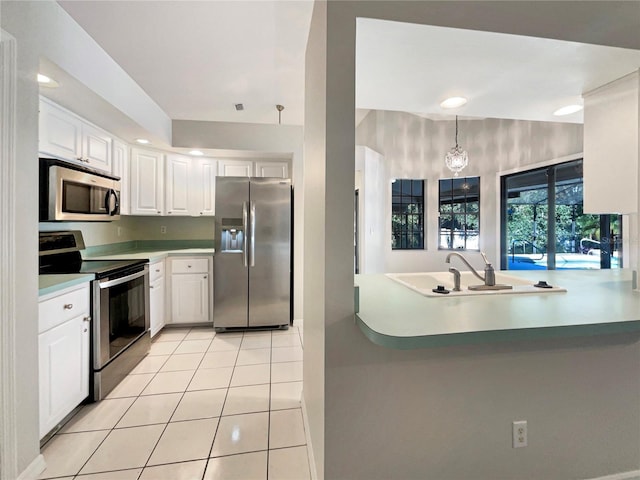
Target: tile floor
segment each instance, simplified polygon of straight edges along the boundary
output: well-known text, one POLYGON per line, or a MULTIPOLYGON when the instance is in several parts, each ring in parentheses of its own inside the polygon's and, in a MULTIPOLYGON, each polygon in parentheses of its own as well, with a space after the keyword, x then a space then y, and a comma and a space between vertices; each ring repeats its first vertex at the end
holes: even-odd
POLYGON ((286 331, 215 334, 210 328, 165 329, 153 341, 149 355, 103 401, 83 407, 42 449, 48 467, 39 478, 90 480, 270 480, 289 479, 302 480, 310 478, 306 442, 300 403, 302 387, 302 329, 295 326, 286 331))

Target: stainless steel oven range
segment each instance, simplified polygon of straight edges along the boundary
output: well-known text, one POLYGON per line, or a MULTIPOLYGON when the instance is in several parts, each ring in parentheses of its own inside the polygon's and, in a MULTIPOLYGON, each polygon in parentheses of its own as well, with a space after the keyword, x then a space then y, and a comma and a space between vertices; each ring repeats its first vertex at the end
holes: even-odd
POLYGON ((90 400, 96 401, 105 397, 148 353, 150 344, 149 319, 149 284, 148 259, 130 260, 82 260, 80 250, 85 249, 81 231, 40 232, 40 274, 82 273, 95 274, 95 279, 92 283, 92 319, 90 400))

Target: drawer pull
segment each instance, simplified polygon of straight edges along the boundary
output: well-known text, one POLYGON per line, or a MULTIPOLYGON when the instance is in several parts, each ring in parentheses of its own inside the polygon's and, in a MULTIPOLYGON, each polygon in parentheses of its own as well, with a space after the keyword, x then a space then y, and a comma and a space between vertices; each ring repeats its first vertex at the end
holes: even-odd
POLYGON ((156 273, 160 272, 160 269, 156 269, 155 271, 156 273))
POLYGON ((188 265, 188 268, 192 268, 192 266, 190 265, 188 265))
POLYGON ((73 304, 69 303, 68 304, 64 304, 63 307, 65 310, 69 310, 73 308, 73 304))
POLYGON ((155 286, 150 286, 150 289, 153 289, 154 287, 155 286))

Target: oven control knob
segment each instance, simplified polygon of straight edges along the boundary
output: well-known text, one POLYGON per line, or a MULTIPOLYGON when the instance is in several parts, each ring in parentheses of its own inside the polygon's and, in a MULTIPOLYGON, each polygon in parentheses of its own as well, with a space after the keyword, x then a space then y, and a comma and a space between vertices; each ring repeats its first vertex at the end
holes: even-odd
POLYGON ((65 310, 69 310, 73 308, 73 304, 69 303, 70 304, 64 304, 63 307, 65 310))

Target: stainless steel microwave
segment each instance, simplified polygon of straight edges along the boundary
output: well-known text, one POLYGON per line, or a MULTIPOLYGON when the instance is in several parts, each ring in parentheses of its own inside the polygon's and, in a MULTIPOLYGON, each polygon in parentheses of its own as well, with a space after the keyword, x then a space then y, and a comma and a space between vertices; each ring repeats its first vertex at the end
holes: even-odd
POLYGON ((39 216, 41 222, 56 221, 111 221, 120 219, 120 178, 92 169, 71 164, 60 160, 41 158, 39 173, 39 216))

